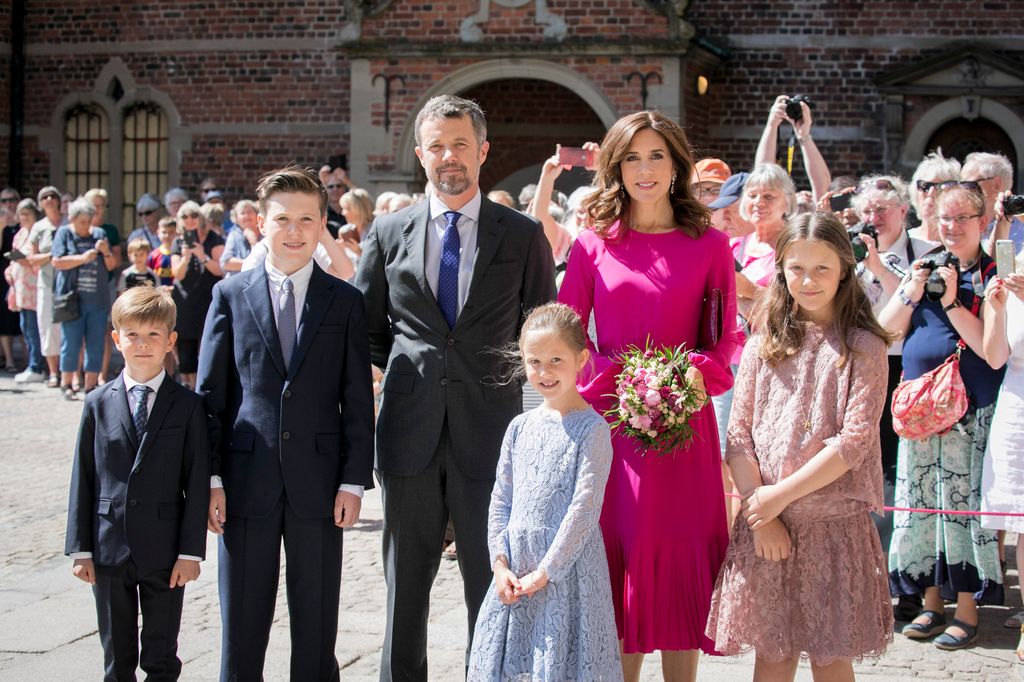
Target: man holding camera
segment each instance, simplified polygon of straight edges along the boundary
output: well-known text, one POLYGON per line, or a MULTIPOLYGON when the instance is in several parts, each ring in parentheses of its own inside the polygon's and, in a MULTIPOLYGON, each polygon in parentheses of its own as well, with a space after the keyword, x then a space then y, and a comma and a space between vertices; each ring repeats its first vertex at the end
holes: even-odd
MULTIPOLYGON (((983 152, 973 152, 966 157, 961 173, 961 180, 977 183, 984 194, 985 204, 983 243, 986 253, 994 254, 995 240, 1008 239, 1014 242, 1015 252, 1019 253, 1024 245, 1024 223, 1016 216, 1024 211, 1024 206, 1004 206, 1004 213, 1009 220, 1001 222, 996 220, 996 203, 1012 198, 1013 167, 1005 155, 983 152)), ((1023 197, 1017 203, 1024 203, 1023 197)))

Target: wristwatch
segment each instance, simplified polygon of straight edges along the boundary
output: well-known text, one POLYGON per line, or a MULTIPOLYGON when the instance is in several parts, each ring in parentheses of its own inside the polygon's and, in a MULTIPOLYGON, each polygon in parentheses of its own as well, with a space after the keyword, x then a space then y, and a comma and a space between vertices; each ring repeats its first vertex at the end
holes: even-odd
POLYGON ((959 299, 955 298, 952 303, 942 309, 947 312, 952 310, 956 308, 963 307, 959 299))

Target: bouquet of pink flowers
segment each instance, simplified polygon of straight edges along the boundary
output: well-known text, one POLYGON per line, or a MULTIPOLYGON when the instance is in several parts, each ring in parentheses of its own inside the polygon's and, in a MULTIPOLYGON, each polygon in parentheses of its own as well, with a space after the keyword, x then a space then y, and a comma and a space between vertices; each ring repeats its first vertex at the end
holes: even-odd
POLYGON ((614 396, 618 402, 604 415, 615 419, 611 426, 636 439, 644 446, 644 451, 653 450, 663 454, 686 444, 693 438, 694 432, 689 423, 690 417, 704 405, 707 399, 706 393, 690 383, 685 374, 691 366, 688 351, 682 346, 671 348, 652 348, 649 342, 644 349, 632 346, 618 357, 624 369, 616 377, 617 392, 614 396))

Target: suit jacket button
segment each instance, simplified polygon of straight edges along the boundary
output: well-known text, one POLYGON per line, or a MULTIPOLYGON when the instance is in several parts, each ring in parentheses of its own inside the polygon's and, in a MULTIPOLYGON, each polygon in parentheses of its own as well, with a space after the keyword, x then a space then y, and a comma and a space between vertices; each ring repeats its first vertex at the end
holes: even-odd
POLYGON ((289 440, 290 438, 290 432, 286 431, 282 433, 282 439, 285 440, 289 440))
POLYGON ((442 386, 446 386, 447 384, 447 380, 446 378, 442 378, 440 381, 440 385, 442 386))
POLYGON ((450 337, 447 341, 447 345, 450 346, 454 346, 455 344, 455 339, 451 338, 450 337))
POLYGON ((283 397, 286 398, 290 398, 291 396, 292 395, 290 390, 285 390, 283 393, 283 397))
POLYGON ((129 506, 133 506, 131 507, 137 506, 137 500, 133 498, 129 502, 129 506))

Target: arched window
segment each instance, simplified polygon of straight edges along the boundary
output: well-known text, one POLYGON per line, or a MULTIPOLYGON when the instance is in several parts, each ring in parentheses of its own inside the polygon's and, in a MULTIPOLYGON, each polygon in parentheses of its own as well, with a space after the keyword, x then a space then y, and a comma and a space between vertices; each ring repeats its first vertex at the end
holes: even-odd
POLYGON ((169 143, 169 132, 167 116, 160 107, 152 103, 140 103, 131 106, 125 110, 123 124, 123 194, 122 224, 128 232, 128 227, 138 222, 135 213, 135 204, 142 194, 148 192, 153 194, 161 200, 168 187, 169 143))
POLYGON ((94 104, 81 104, 68 110, 65 116, 64 138, 65 158, 65 186, 69 192, 79 196, 94 187, 108 187, 110 168, 110 139, 108 119, 104 111, 94 104))

